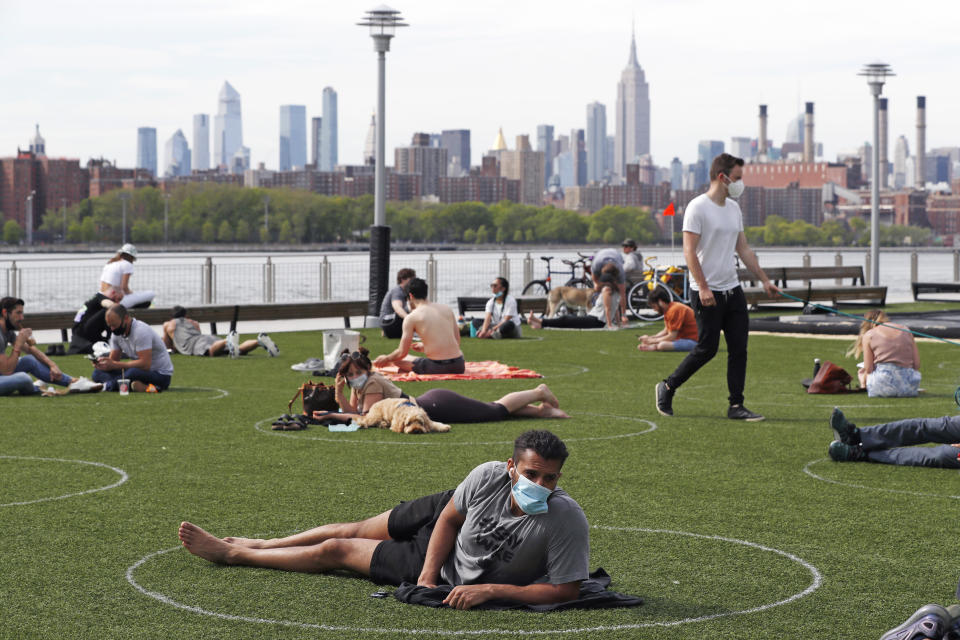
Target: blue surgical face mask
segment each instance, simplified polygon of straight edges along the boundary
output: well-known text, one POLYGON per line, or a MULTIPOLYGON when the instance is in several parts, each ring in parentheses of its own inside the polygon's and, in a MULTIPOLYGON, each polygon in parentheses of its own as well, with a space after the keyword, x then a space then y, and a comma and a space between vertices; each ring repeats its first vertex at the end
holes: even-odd
POLYGON ((531 481, 520 473, 515 469, 518 480, 512 487, 512 494, 520 509, 525 513, 529 515, 536 515, 548 512, 548 507, 547 500, 552 493, 552 490, 535 483, 531 481))
POLYGON ((502 290, 497 292, 496 292, 495 296, 496 298, 500 298, 504 296, 504 291, 502 290))
POLYGON ((348 379, 347 383, 352 389, 356 389, 358 390, 362 388, 366 382, 368 378, 368 374, 364 373, 357 377, 352 379, 348 379))

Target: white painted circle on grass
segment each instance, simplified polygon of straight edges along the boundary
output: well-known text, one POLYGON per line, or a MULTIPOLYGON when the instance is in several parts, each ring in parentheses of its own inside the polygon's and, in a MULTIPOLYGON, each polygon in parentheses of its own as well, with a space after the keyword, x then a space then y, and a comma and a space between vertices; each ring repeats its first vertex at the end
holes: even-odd
POLYGON ((207 391, 211 392, 214 395, 206 396, 199 398, 196 397, 182 398, 182 400, 212 400, 224 398, 230 395, 228 391, 224 389, 212 387, 173 387, 164 392, 167 393, 172 392, 176 393, 182 391, 186 392, 207 391))
MULTIPOLYGON (((395 434, 403 440, 362 440, 339 437, 306 436, 294 435, 303 431, 276 431, 264 427, 274 421, 280 416, 275 416, 258 421, 253 427, 264 434, 303 440, 308 440, 354 444, 387 445, 454 446, 499 445, 512 445, 514 440, 494 441, 447 442, 439 439, 445 437, 441 434, 419 434, 415 435, 395 434)), ((647 429, 617 435, 601 436, 567 437, 561 438, 565 442, 579 442, 603 440, 610 440, 633 437, 652 432, 658 428, 657 424, 652 421, 632 416, 622 416, 607 414, 579 412, 571 416, 571 420, 581 416, 588 416, 617 419, 643 423, 649 425, 647 429)), ((315 425, 316 429, 327 429, 322 425, 315 425)))
POLYGON ((142 594, 165 604, 194 613, 226 620, 326 631, 372 634, 395 634, 451 636, 534 636, 556 634, 580 634, 657 627, 672 627, 726 617, 757 613, 795 601, 812 593, 822 585, 822 575, 814 565, 791 553, 749 541, 733 538, 682 531, 636 527, 591 526, 597 530, 681 536, 736 544, 778 555, 800 565, 810 573, 811 582, 806 588, 783 599, 749 608, 675 620, 546 630, 494 629, 463 630, 357 627, 245 616, 217 612, 182 603, 164 594, 149 590, 135 581, 134 574, 139 567, 157 557, 183 548, 179 546, 161 550, 146 555, 128 568, 125 575, 129 584, 142 594))
POLYGON ((804 473, 817 480, 836 485, 868 490, 907 495, 926 497, 930 497, 954 499, 960 500, 960 495, 943 494, 893 489, 885 487, 874 487, 826 478, 815 473, 809 468, 814 465, 829 460, 829 458, 820 458, 808 462, 802 469, 804 473))
POLYGON ((71 464, 79 464, 99 467, 111 470, 119 475, 120 479, 112 484, 92 489, 70 493, 58 496, 41 498, 32 500, 0 504, 0 507, 20 506, 49 501, 64 499, 111 489, 115 488, 126 482, 129 478, 128 474, 123 470, 103 463, 80 460, 74 460, 40 457, 0 455, 0 460, 4 459, 9 460, 27 460, 47 462, 55 462, 71 464))

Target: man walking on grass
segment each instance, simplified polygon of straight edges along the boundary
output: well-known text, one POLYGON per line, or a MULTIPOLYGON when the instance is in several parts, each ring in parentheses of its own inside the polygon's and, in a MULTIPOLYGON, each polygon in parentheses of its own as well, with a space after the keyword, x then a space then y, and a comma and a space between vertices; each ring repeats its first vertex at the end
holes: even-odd
POLYGON ((683 251, 690 277, 691 296, 698 329, 698 343, 671 375, 655 387, 656 410, 662 415, 673 416, 672 400, 677 389, 715 356, 718 349, 720 333, 724 334, 727 347, 728 418, 750 421, 762 421, 764 417, 747 409, 743 403, 747 356, 749 321, 745 297, 739 281, 735 260, 737 254, 746 267, 757 276, 770 297, 779 291, 760 267, 756 256, 748 245, 743 229, 742 213, 735 199, 743 193, 743 159, 724 153, 714 158, 710 171, 710 186, 707 192, 693 199, 686 208, 683 221, 683 251))

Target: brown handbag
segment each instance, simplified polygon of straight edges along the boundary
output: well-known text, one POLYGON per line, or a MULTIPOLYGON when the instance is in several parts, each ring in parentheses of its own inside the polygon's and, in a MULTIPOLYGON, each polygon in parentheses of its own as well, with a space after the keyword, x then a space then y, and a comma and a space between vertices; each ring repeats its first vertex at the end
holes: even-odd
POLYGON ((288 413, 291 409, 293 404, 299 396, 302 400, 303 415, 313 416, 314 411, 339 411, 339 406, 336 400, 334 387, 323 383, 314 383, 310 380, 302 384, 291 400, 288 404, 288 413))
POLYGON ((852 378, 849 373, 842 368, 829 361, 825 361, 807 389, 807 393, 814 394, 833 394, 850 393, 855 391, 849 388, 852 378))

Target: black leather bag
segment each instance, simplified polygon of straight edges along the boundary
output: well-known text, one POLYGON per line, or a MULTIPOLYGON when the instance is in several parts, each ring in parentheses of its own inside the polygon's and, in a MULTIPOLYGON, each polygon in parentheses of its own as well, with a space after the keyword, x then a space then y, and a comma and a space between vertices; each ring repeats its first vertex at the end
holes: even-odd
POLYGON ((303 415, 312 416, 314 411, 338 411, 339 407, 335 398, 335 387, 321 383, 314 383, 310 380, 301 385, 301 386, 288 404, 288 413, 294 403, 299 396, 302 400, 303 415))

